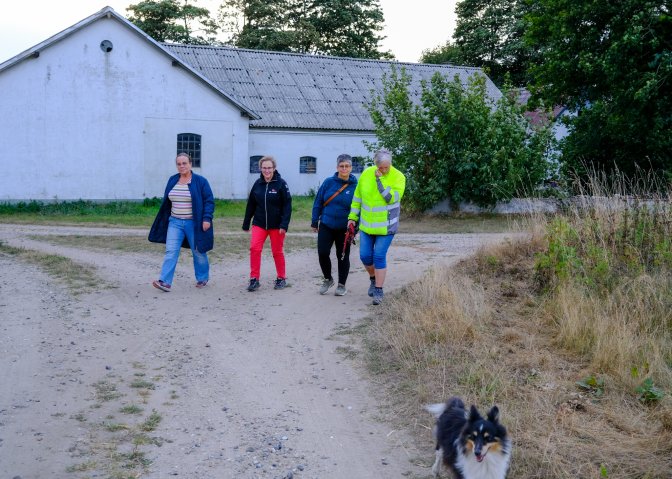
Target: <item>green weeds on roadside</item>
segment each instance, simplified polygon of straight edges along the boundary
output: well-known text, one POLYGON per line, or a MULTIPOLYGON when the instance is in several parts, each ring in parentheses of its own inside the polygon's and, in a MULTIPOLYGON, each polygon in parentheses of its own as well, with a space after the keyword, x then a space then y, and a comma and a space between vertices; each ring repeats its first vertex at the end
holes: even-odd
POLYGON ((45 271, 49 275, 66 284, 71 293, 75 295, 92 291, 99 282, 99 278, 96 276, 94 268, 87 265, 83 265, 63 256, 44 253, 23 248, 18 248, 7 245, 0 241, 0 254, 5 254, 37 266, 45 271))

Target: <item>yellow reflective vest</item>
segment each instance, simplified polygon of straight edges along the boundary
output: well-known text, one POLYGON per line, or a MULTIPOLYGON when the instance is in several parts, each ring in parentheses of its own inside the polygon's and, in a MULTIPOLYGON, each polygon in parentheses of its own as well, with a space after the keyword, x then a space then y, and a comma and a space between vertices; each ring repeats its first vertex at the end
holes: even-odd
POLYGON ((379 178, 375 177, 376 166, 371 166, 364 170, 360 177, 355 190, 348 219, 359 222, 359 229, 367 234, 376 235, 385 235, 397 233, 400 212, 400 201, 404 193, 406 180, 404 174, 392 166, 387 174, 379 178))

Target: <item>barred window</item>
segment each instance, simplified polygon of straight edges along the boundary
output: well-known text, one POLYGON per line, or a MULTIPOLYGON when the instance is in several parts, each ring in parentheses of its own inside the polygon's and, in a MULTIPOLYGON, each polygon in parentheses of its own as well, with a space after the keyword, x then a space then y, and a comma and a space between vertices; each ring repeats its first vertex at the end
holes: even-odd
POLYGON ((354 156, 356 157, 352 157, 352 173, 362 173, 364 169, 366 161, 366 157, 354 156))
POLYGON ((181 133, 177 135, 177 154, 184 152, 190 155, 192 159, 192 167, 201 167, 201 135, 193 133, 181 133))
POLYGON ((249 168, 249 172, 252 174, 260 174, 259 161, 263 156, 261 155, 255 155, 250 157, 249 168))
POLYGON ((300 174, 316 174, 316 158, 311 156, 304 156, 300 158, 300 174))

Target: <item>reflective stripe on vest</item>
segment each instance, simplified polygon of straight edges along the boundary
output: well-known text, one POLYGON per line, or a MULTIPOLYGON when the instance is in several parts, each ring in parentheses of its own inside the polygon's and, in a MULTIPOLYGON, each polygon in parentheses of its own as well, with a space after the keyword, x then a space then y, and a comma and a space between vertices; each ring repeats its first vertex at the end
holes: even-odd
POLYGON ((366 210, 364 211, 375 212, 392 211, 396 209, 400 208, 400 203, 395 203, 397 204, 393 204, 382 206, 370 207, 367 205, 362 205, 362 209, 366 210))
POLYGON ((361 219, 360 224, 366 227, 371 228, 383 228, 397 223, 398 221, 398 217, 396 217, 384 222, 370 223, 363 219, 361 219))

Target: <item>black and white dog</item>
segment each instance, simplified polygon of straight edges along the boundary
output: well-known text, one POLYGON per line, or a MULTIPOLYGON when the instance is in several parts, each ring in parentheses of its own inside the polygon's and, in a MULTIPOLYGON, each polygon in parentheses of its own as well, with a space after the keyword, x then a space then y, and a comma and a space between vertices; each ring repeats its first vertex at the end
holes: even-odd
POLYGON ((511 444, 505 428, 499 422, 499 409, 494 405, 484 419, 473 404, 468 415, 464 403, 460 398, 454 397, 444 403, 426 406, 427 410, 437 418, 434 433, 436 440, 436 459, 431 471, 435 478, 439 476, 442 462, 452 471, 457 479, 505 479, 509 467, 511 444))

